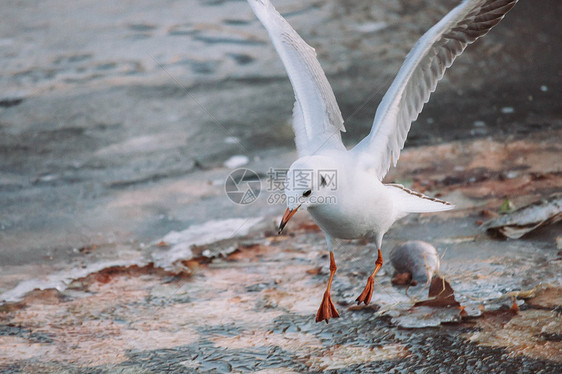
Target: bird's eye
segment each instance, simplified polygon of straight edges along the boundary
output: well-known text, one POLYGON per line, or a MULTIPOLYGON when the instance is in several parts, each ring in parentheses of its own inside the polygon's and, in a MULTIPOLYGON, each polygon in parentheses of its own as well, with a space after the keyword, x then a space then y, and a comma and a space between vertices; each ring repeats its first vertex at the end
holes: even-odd
POLYGON ((308 190, 304 192, 302 196, 304 197, 308 197, 311 193, 311 190, 308 190))

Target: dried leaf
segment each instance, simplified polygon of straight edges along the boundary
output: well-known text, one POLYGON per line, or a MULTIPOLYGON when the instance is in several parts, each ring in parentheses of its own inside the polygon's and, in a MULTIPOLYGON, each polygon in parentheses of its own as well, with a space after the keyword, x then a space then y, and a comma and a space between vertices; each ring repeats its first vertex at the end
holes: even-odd
POLYGON ((433 278, 430 286, 428 295, 429 299, 421 301, 415 303, 414 306, 445 307, 454 306, 458 307, 461 305, 456 300, 454 296, 454 291, 447 280, 439 276, 433 278))
POLYGON ((502 216, 494 220, 487 222, 483 227, 490 233, 498 233, 503 236, 513 239, 517 239, 534 230, 540 227, 557 222, 562 220, 562 194, 557 193, 544 200, 539 201, 519 209, 511 213, 502 216))

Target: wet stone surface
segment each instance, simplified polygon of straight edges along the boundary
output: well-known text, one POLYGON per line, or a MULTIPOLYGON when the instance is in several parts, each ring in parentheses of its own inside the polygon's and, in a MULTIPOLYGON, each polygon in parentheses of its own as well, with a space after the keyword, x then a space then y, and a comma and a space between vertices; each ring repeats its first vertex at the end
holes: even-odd
POLYGON ((327 324, 313 322, 328 276, 328 258, 323 235, 304 212, 296 215, 284 235, 275 235, 276 217, 216 220, 163 235, 150 245, 90 246, 81 248, 76 258, 90 266, 60 273, 60 278, 38 278, 30 285, 45 290, 11 292, 12 301, 0 306, 1 370, 8 372, 247 372, 401 372, 405 370, 424 372, 510 372, 516 369, 531 373, 555 373, 562 369, 559 325, 561 304, 560 256, 556 246, 560 224, 550 225, 519 240, 498 240, 486 235, 482 221, 497 215, 508 195, 515 206, 523 206, 551 193, 559 184, 557 133, 546 131, 506 146, 489 139, 455 144, 451 143, 408 150, 402 155, 407 170, 394 170, 389 178, 408 181, 415 188, 458 203, 457 210, 433 215, 412 215, 396 223, 383 240, 383 256, 387 261, 376 279, 374 297, 370 306, 356 307, 353 301, 361 290, 377 255, 371 243, 339 241, 335 249, 338 268, 331 294, 342 317, 327 324), (390 250, 402 241, 421 239, 435 245, 441 261, 440 274, 451 284, 461 308, 414 307, 415 303, 428 297, 425 285, 405 289, 391 285, 390 250), (94 266, 102 251, 118 250, 122 259, 100 268, 94 266), (495 177, 504 170, 521 170, 510 178, 495 177), (473 180, 474 170, 487 169, 486 176, 473 180), (454 182, 443 176, 456 175, 454 182), (514 301, 519 311, 512 311, 514 301), (525 169, 517 166, 529 162, 525 169), (541 172, 542 178, 531 178, 541 172))
MULTIPOLYGON (((425 328, 425 318, 413 304, 418 298, 407 298, 403 290, 391 286, 391 268, 386 265, 377 280, 373 304, 366 307, 354 307, 351 302, 360 291, 369 270, 363 259, 375 256, 373 250, 360 243, 342 243, 337 252, 339 266, 332 295, 342 317, 327 324, 313 322, 327 276, 327 260, 321 233, 311 228, 305 217, 298 218, 288 236, 262 238, 259 233, 250 234, 236 252, 224 257, 196 260, 200 263, 192 275, 174 276, 149 266, 120 268, 93 273, 62 292, 46 290, 30 293, 20 303, 3 305, 0 338, 4 353, 2 370, 7 372, 66 371, 84 373, 107 372, 260 372, 326 372, 351 373, 359 371, 386 372, 418 371, 475 372, 503 372, 556 373, 562 368, 561 343, 557 338, 556 321, 560 321, 560 284, 540 285, 558 280, 560 263, 543 264, 532 277, 512 275, 506 281, 514 292, 503 289, 493 296, 505 273, 523 252, 511 249, 513 242, 497 242, 483 236, 475 239, 473 246, 486 243, 495 247, 495 261, 478 260, 472 269, 452 245, 442 257, 442 274, 457 287, 456 296, 465 307, 475 302, 484 311, 476 316, 462 317, 458 307, 448 308, 458 318, 425 328), (401 318, 418 321, 414 329, 400 327, 401 318), (467 274, 454 274, 455 262, 460 262, 469 269, 467 274), (517 296, 520 307, 518 312, 511 311, 510 305, 517 296), (478 283, 485 279, 488 286, 478 283)), ((459 226, 465 218, 444 219, 433 215, 422 222, 416 219, 401 224, 389 234, 388 245, 407 236, 413 228, 459 226)), ((542 256, 548 255, 536 240, 522 243, 530 266, 536 267, 542 256)), ((442 308, 428 308, 430 315, 439 316, 442 308)), ((474 251, 474 257, 490 255, 485 252, 474 251)))
MULTIPOLYGON (((4 3, 0 32, 0 60, 2 64, 0 112, 0 372, 13 373, 292 373, 310 372, 451 373, 562 373, 561 224, 548 225, 517 240, 498 240, 485 234, 482 223, 497 217, 506 201, 519 208, 559 192, 562 185, 561 50, 556 47, 562 38, 562 4, 559 0, 521 1, 490 35, 471 46, 455 63, 412 128, 405 152, 385 180, 455 203, 457 210, 437 215, 411 215, 395 224, 383 241, 384 266, 377 276, 371 306, 353 305, 375 263, 376 247, 359 241, 337 243, 337 271, 331 295, 342 317, 327 324, 313 322, 329 273, 325 239, 303 211, 296 215, 283 236, 274 235, 284 206, 267 203, 266 193, 250 206, 235 205, 225 196, 224 181, 231 170, 224 164, 235 156, 264 179, 271 168, 287 168, 295 158, 291 118, 294 96, 281 64, 263 29, 244 1, 72 1, 4 3), (413 307, 428 296, 423 284, 406 290, 391 285, 390 248, 409 240, 423 240, 435 246, 440 257, 440 274, 450 283, 461 308, 413 307)), ((348 131, 344 140, 350 146, 369 132, 376 105, 415 40, 457 3, 451 0, 388 1, 328 0, 310 5, 294 0, 275 0, 274 4, 316 51, 338 98, 348 131)))
POLYGON ((560 255, 557 248, 560 223, 535 231, 518 240, 498 240, 486 235, 482 221, 498 215, 507 195, 514 206, 523 206, 551 193, 560 185, 558 132, 544 131, 506 145, 490 139, 423 147, 404 151, 405 170, 395 170, 388 176, 427 193, 438 193, 457 204, 456 210, 434 215, 412 215, 396 223, 383 240, 383 256, 387 261, 377 277, 373 302, 365 308, 352 305, 371 270, 376 251, 373 245, 359 241, 338 242, 335 250, 338 267, 332 293, 341 317, 326 324, 313 322, 328 275, 328 258, 323 235, 304 212, 296 215, 282 236, 275 235, 276 216, 216 220, 163 235, 151 244, 92 245, 79 249, 70 271, 60 271, 58 277, 30 279, 29 287, 7 291, 12 299, 0 307, 1 370, 7 372, 226 372, 401 372, 405 370, 424 372, 509 372, 513 371, 555 373, 562 369, 559 325, 561 304, 560 255), (440 274, 451 284, 460 307, 438 308, 414 307, 414 303, 428 297, 423 284, 406 290, 391 285, 393 270, 388 261, 391 248, 402 242, 415 239, 427 241, 436 247, 441 261, 440 274), (103 251, 118 251, 120 259, 102 266, 103 251), (507 171, 519 171, 509 178, 497 177, 507 171), (474 173, 486 169, 484 176, 473 180, 474 173), (519 311, 512 310, 514 301, 519 311))

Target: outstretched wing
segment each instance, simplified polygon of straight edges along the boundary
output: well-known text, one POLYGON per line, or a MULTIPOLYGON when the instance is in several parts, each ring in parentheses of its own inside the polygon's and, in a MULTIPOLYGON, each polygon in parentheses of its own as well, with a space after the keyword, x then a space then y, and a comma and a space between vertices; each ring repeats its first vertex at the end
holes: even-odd
POLYGON ((351 150, 364 168, 371 170, 382 180, 390 168, 391 162, 395 167, 412 122, 416 119, 446 70, 470 43, 483 36, 505 16, 518 0, 465 0, 422 36, 411 50, 392 84, 377 109, 370 134, 351 150))
POLYGON ((293 87, 296 100, 293 111, 293 125, 297 150, 300 156, 315 154, 323 149, 338 149, 345 150, 341 138, 340 132, 345 130, 342 116, 329 83, 316 57, 315 50, 304 42, 303 40, 273 6, 268 0, 247 0, 254 12, 269 34, 275 48, 281 58, 293 87))

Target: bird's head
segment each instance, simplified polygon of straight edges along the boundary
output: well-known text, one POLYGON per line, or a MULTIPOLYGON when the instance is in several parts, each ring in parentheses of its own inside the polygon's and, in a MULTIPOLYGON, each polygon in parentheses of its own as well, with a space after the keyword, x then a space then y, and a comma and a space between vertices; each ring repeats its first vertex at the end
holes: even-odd
POLYGON ((280 224, 279 229, 280 234, 287 223, 301 207, 309 208, 325 204, 335 203, 335 191, 337 187, 337 165, 334 164, 333 159, 322 156, 314 155, 300 158, 293 163, 289 169, 285 180, 284 191, 286 199, 287 208, 280 224))

